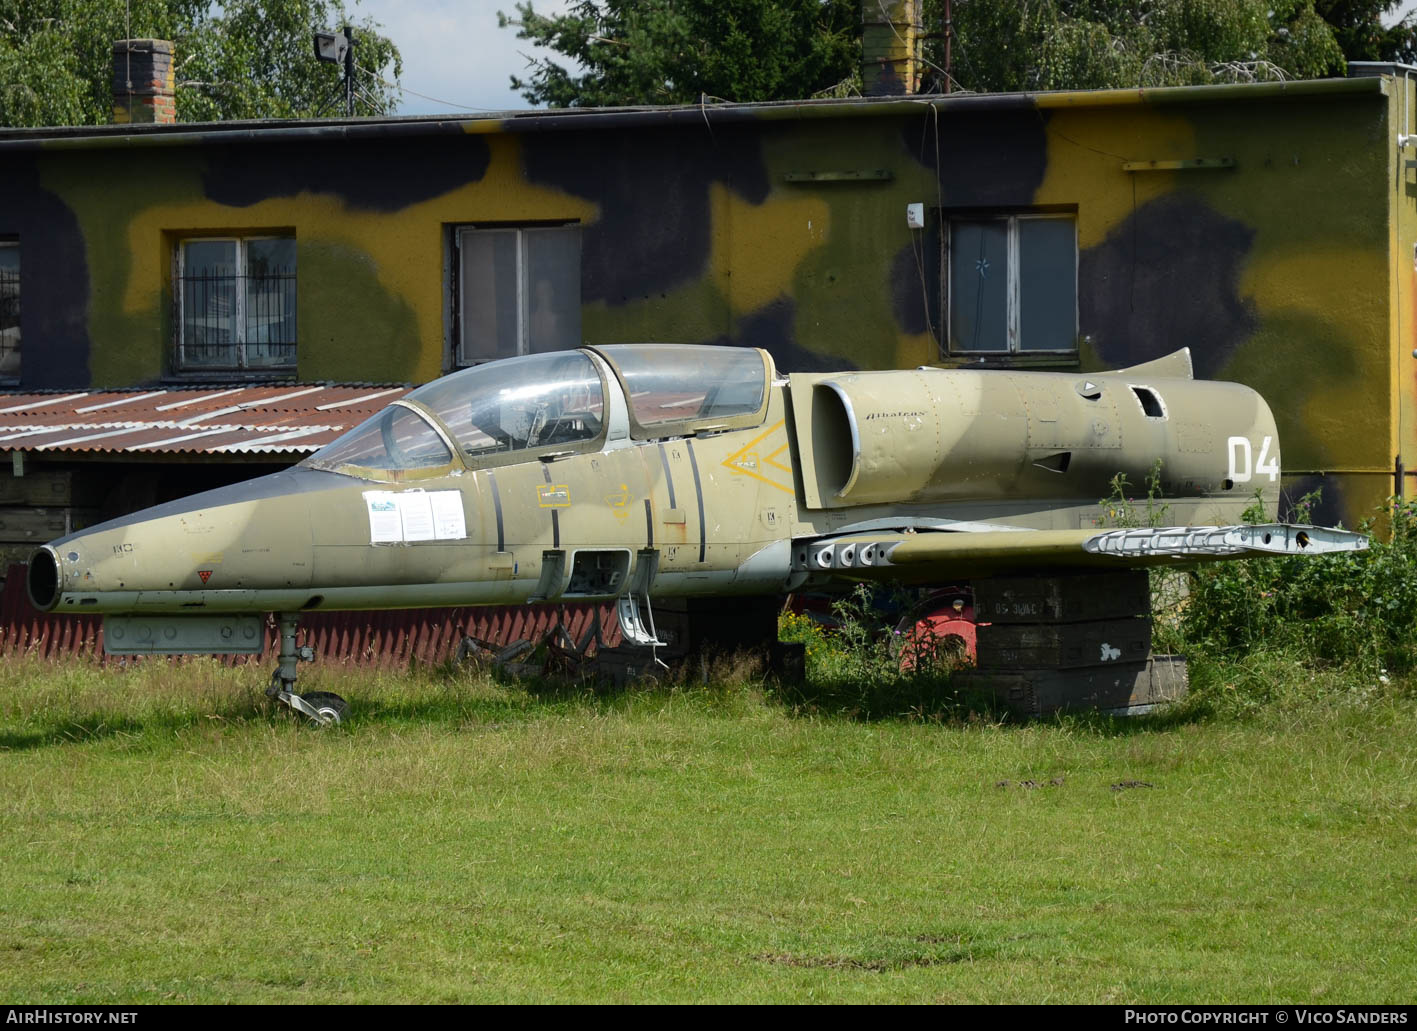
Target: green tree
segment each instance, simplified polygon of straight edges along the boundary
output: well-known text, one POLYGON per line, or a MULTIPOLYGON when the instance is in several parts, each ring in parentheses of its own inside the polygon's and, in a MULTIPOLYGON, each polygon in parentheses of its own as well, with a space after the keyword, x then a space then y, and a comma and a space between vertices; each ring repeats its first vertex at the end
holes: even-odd
MULTIPOLYGON (((1412 60, 1415 32, 1407 20, 1385 28, 1380 18, 1400 0, 952 0, 953 87, 977 92, 1136 87, 1309 78, 1342 73, 1345 60, 1412 60)), ((529 102, 557 107, 697 102, 701 95, 738 101, 794 99, 849 89, 859 78, 860 0, 578 0, 561 16, 538 15, 530 1, 515 4, 515 17, 499 12, 500 24, 517 28, 517 35, 570 60, 532 59, 529 74, 511 81, 529 102)), ((923 0, 926 56, 936 90, 944 84, 944 0, 923 0)))
POLYGON ((517 37, 558 52, 579 65, 579 72, 548 58, 531 59, 529 76, 512 78, 512 84, 529 102, 556 107, 683 103, 698 102, 702 96, 741 102, 807 97, 831 89, 856 74, 860 56, 860 6, 858 0, 577 0, 564 15, 539 15, 531 2, 515 3, 515 17, 499 12, 499 24, 517 28, 517 37))
MULTIPOLYGON (((956 88, 985 92, 1185 85, 1319 77, 1343 72, 1344 57, 1333 28, 1316 9, 1316 0, 1041 0, 1029 4, 1001 0, 954 0, 952 11, 952 76, 956 88)), ((925 0, 926 33, 942 29, 944 0, 925 0)), ((926 50, 937 79, 943 79, 943 39, 932 38, 926 50)))
MULTIPOLYGON (((0 126, 103 124, 111 120, 112 45, 120 39, 153 37, 174 42, 177 116, 182 122, 239 118, 297 118, 343 113, 338 103, 341 68, 315 60, 311 38, 313 29, 338 27, 348 20, 342 0, 131 0, 126 11, 123 0, 0 0, 0 126)), ((384 83, 382 71, 391 67, 394 80, 403 72, 397 47, 368 18, 356 23, 356 56, 360 71, 355 110, 360 114, 387 114, 396 106, 396 91, 384 83)))
POLYGON ((1417 58, 1417 26, 1410 12, 1390 25, 1383 25, 1383 17, 1399 9, 1402 0, 1315 0, 1315 9, 1334 30, 1338 42, 1347 61, 1381 61, 1411 63, 1417 58))

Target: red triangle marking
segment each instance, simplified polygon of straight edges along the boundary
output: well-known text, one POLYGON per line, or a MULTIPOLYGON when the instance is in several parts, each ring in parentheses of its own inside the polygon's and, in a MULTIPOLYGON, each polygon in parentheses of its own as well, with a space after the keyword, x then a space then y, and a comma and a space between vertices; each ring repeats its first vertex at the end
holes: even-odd
POLYGON ((198 570, 198 575, 204 585, 206 584, 212 574, 212 570, 208 569, 198 570))

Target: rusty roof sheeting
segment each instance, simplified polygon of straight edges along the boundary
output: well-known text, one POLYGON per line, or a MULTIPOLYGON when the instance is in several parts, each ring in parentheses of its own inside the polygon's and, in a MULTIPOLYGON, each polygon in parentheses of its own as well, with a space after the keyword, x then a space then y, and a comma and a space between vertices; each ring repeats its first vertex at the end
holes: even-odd
POLYGON ((410 391, 406 385, 285 384, 204 388, 154 388, 47 393, 0 393, 0 450, 46 453, 81 452, 132 455, 165 453, 208 454, 257 454, 294 457, 311 453, 410 391))

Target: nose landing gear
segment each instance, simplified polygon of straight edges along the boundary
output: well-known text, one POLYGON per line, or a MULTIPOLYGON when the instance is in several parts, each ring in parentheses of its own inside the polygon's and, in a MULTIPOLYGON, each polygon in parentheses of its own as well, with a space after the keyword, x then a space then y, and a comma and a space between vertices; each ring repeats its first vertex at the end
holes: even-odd
POLYGON ((297 647, 298 615, 278 614, 281 641, 277 668, 273 673, 266 695, 306 716, 317 726, 342 723, 348 717, 349 707, 345 699, 331 692, 312 692, 302 696, 294 691, 297 675, 297 662, 314 660, 314 651, 309 645, 297 647))

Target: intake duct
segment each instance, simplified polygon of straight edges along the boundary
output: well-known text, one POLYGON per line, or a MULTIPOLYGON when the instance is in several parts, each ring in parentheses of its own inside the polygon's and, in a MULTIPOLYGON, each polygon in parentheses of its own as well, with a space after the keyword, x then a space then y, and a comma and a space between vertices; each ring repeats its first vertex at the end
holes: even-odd
POLYGON ((58 560, 52 550, 47 546, 39 549, 32 555, 29 561, 26 579, 27 592, 32 605, 40 611, 50 611, 57 605, 59 598, 59 589, 60 577, 58 560))
POLYGON ((965 496, 987 483, 1015 477, 1020 464, 1029 456, 1030 412, 1018 392, 1010 387, 1008 374, 994 373, 990 380, 980 379, 978 373, 905 372, 890 374, 860 374, 829 378, 814 384, 811 403, 813 469, 823 508, 965 496), (993 409, 980 419, 982 387, 1008 387, 988 399, 993 409))

